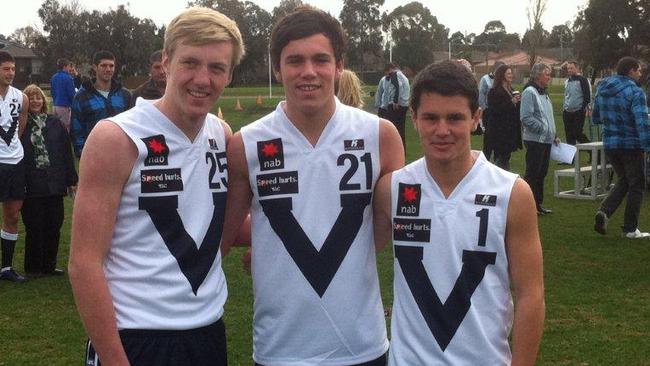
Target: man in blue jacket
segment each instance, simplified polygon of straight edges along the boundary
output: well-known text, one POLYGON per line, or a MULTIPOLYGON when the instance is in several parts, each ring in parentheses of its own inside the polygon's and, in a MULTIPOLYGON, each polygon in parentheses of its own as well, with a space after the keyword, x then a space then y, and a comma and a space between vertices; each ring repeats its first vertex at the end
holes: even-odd
POLYGON ((641 66, 639 61, 631 57, 624 57, 617 63, 617 74, 602 81, 598 87, 592 117, 593 124, 603 124, 603 140, 606 157, 619 178, 617 182, 603 202, 595 217, 595 230, 602 235, 606 234, 608 218, 614 213, 627 194, 626 208, 624 215, 623 236, 630 239, 643 238, 650 238, 650 233, 642 232, 638 229, 638 224, 645 182, 644 177, 644 151, 650 152, 650 126, 646 96, 638 84, 641 78, 641 66))
POLYGON ((95 73, 96 78, 82 84, 81 88, 74 98, 72 106, 72 139, 75 155, 80 156, 86 140, 90 132, 99 121, 116 115, 128 109, 130 105, 131 95, 129 91, 121 86, 119 82, 113 78, 115 70, 115 57, 110 51, 99 51, 94 54, 92 68, 95 73))
POLYGON ((58 116, 66 128, 68 132, 70 131, 71 109, 72 102, 76 92, 71 71, 74 67, 72 62, 67 59, 62 58, 57 60, 58 72, 52 76, 50 83, 51 83, 51 93, 53 101, 53 113, 58 116))

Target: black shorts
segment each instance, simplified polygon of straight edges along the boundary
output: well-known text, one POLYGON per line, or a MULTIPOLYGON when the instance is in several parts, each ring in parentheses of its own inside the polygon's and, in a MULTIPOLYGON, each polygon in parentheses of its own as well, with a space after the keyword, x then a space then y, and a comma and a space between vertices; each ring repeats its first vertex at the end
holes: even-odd
POLYGON ((0 202, 16 200, 20 201, 25 198, 25 173, 23 161, 22 161, 17 164, 8 164, 0 163, 0 202))
MULTIPOLYGON (((150 330, 128 329, 119 331, 121 341, 131 366, 227 366, 227 360, 225 326, 221 319, 216 322, 205 327, 187 330, 150 330)), ((88 341, 84 366, 102 366, 90 341, 88 341)))

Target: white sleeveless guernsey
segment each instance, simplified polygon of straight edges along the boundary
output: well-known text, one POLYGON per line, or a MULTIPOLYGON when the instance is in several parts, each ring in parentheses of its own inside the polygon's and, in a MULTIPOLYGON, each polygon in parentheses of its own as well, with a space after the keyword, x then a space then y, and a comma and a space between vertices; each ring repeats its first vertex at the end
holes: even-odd
POLYGON ((324 129, 316 146, 312 146, 304 136, 288 119, 280 102, 275 111, 241 130, 244 143, 252 191, 254 195, 251 209, 252 221, 252 265, 255 297, 254 310, 254 361, 267 366, 348 365, 374 360, 386 352, 388 344, 377 275, 372 222, 371 194, 379 174, 379 121, 376 116, 341 104, 337 99, 335 113, 324 129))
POLYGON ((510 365, 511 357, 508 340, 513 319, 513 305, 510 290, 505 240, 508 205, 512 189, 517 176, 501 169, 488 162, 482 153, 472 152, 479 155, 472 168, 446 199, 428 171, 424 157, 393 173, 391 191, 394 255, 394 299, 391 327, 391 349, 389 353, 389 366, 479 365, 510 365))
POLYGON ((16 165, 22 160, 24 154, 22 145, 19 138, 18 133, 19 125, 18 120, 23 107, 23 92, 12 86, 8 86, 8 91, 4 98, 0 96, 0 163, 16 165))
POLYGON ((213 323, 221 317, 227 293, 219 248, 222 233, 227 179, 224 129, 216 116, 208 114, 202 128, 193 142, 151 103, 139 103, 134 108, 111 118, 131 139, 138 149, 138 157, 123 190, 111 246, 104 264, 104 270, 113 299, 119 329, 192 329, 213 323))

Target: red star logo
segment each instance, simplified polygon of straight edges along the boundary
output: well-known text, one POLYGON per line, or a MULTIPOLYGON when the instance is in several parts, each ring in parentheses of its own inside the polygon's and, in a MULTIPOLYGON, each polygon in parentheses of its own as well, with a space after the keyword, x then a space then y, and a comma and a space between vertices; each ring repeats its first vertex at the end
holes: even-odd
POLYGON ((277 146, 273 143, 265 143, 263 148, 262 151, 266 158, 267 157, 273 157, 279 152, 277 146))
POLYGON ((154 153, 159 154, 165 152, 166 148, 166 146, 162 143, 155 139, 151 139, 153 140, 150 140, 148 145, 149 147, 154 153))
POLYGON ((403 192, 403 197, 406 202, 411 203, 415 202, 417 199, 417 192, 415 188, 410 187, 406 187, 403 192))

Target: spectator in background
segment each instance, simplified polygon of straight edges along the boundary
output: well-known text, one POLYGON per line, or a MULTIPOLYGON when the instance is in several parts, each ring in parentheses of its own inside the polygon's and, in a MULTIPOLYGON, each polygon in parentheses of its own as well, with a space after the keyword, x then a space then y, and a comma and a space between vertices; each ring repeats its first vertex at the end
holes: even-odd
POLYGON ((27 127, 21 139, 24 150, 24 157, 26 189, 26 195, 22 208, 22 216, 25 227, 25 270, 28 274, 61 275, 65 272, 56 268, 61 226, 64 218, 64 209, 63 198, 66 194, 74 192, 78 180, 68 132, 61 120, 56 115, 47 115, 47 103, 43 91, 37 86, 32 84, 26 87, 24 92, 29 99, 29 110, 27 127))
POLYGON ((650 126, 646 96, 638 84, 641 77, 641 64, 636 58, 624 57, 617 63, 617 74, 600 82, 597 89, 592 118, 594 124, 603 124, 603 141, 606 157, 618 176, 618 180, 602 203, 595 217, 595 230, 602 235, 606 234, 608 218, 613 215, 627 194, 627 201, 624 215, 623 232, 624 237, 633 239, 650 237, 650 233, 639 231, 638 224, 645 183, 644 172, 644 152, 650 152, 650 126))
POLYGON ((150 100, 160 99, 164 95, 166 84, 166 74, 162 64, 162 51, 159 50, 152 53, 149 58, 150 64, 150 77, 147 81, 136 88, 133 92, 131 100, 131 107, 134 106, 138 97, 142 97, 143 99, 150 100))
POLYGON ((490 106, 491 140, 493 144, 494 156, 495 164, 503 169, 510 170, 510 159, 512 152, 522 148, 521 133, 521 123, 519 115, 519 111, 521 96, 512 89, 513 73, 511 67, 507 65, 500 65, 495 72, 493 86, 488 93, 487 102, 490 106))
POLYGON ((0 200, 2 208, 2 228, 0 232, 0 250, 1 254, 0 275, 0 280, 4 280, 16 282, 21 282, 26 279, 14 270, 12 265, 15 248, 18 237, 18 223, 20 211, 24 197, 24 181, 23 150, 20 138, 25 129, 27 117, 28 99, 21 91, 12 86, 15 75, 15 60, 11 54, 5 51, 0 51, 0 200))
POLYGON ((358 108, 363 108, 364 104, 364 100, 363 86, 361 81, 353 71, 346 69, 341 73, 341 75, 337 85, 337 96, 341 103, 358 108))
POLYGON ((409 103, 410 89, 408 78, 399 70, 395 64, 390 63, 385 66, 385 75, 380 81, 375 97, 375 104, 378 109, 378 116, 389 120, 395 125, 401 137, 404 148, 406 148, 405 143, 405 121, 409 103))
POLYGON ((579 67, 576 61, 569 61, 566 65, 568 78, 565 82, 565 88, 563 108, 563 119, 567 144, 574 145, 580 143, 586 143, 590 141, 584 133, 583 128, 584 123, 591 100, 591 87, 588 80, 583 76, 579 74, 579 67))
POLYGON ((70 74, 74 68, 73 64, 67 59, 62 58, 57 60, 57 66, 59 71, 53 75, 50 82, 51 86, 51 93, 53 105, 53 111, 63 124, 68 132, 70 131, 71 111, 71 106, 76 93, 73 76, 70 74))
POLYGON ((542 207, 544 186, 544 180, 548 171, 552 143, 558 144, 560 140, 556 135, 556 129, 551 101, 546 89, 551 79, 551 68, 542 62, 532 66, 530 81, 526 84, 521 98, 520 117, 523 128, 523 138, 526 149, 526 167, 524 178, 531 188, 535 198, 538 215, 552 214, 552 210, 542 207))
POLYGON ((79 90, 81 87, 82 82, 82 78, 77 69, 75 63, 74 65, 73 63, 71 68, 70 73, 73 78, 74 85, 75 89, 75 92, 79 90))
POLYGON ((86 140, 90 132, 98 121, 118 114, 128 109, 130 105, 131 95, 129 91, 121 86, 119 82, 113 78, 115 70, 115 57, 111 52, 102 50, 94 53, 92 69, 97 77, 84 83, 74 98, 72 106, 72 141, 76 156, 80 156, 86 140))
POLYGON ((490 116, 489 113, 487 96, 489 91, 492 87, 494 82, 494 73, 501 65, 505 64, 501 61, 496 61, 491 72, 482 77, 479 82, 479 105, 482 111, 481 127, 483 131, 483 153, 488 161, 492 160, 493 149, 488 130, 488 122, 490 116))

